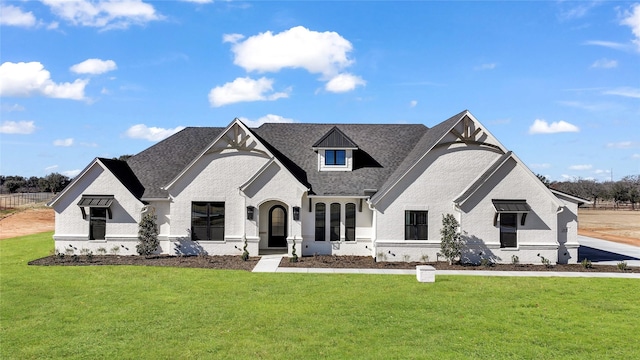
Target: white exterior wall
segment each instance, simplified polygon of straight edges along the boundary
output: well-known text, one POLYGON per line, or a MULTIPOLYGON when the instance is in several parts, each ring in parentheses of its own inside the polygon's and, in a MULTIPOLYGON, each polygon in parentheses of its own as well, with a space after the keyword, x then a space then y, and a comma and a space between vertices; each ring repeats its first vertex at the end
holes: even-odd
POLYGON ((103 248, 110 252, 113 247, 120 247, 118 254, 123 255, 137 254, 136 250, 138 226, 140 219, 140 212, 144 205, 134 197, 128 189, 122 185, 114 175, 96 162, 76 181, 75 185, 60 197, 53 206, 55 213, 55 232, 54 237, 56 249, 64 254, 67 248, 73 248, 76 254, 80 254, 81 249, 87 249, 96 254, 98 248, 103 248), (77 205, 83 195, 114 195, 114 200, 111 206, 112 219, 106 219, 106 225, 105 240, 89 240, 89 208, 86 209, 86 219, 82 219, 82 211, 77 205))
POLYGON ((511 263, 514 255, 518 257, 520 263, 541 264, 541 256, 549 259, 552 263, 556 263, 558 259, 558 244, 556 238, 558 205, 554 201, 555 197, 546 193, 538 181, 528 174, 526 169, 511 159, 485 184, 470 198, 462 206, 461 227, 471 249, 466 255, 467 261, 478 263, 481 257, 489 258, 496 262, 511 263), (517 248, 500 249, 500 231, 499 220, 494 227, 493 220, 496 213, 491 199, 517 199, 526 200, 531 209, 526 217, 525 224, 521 225, 522 214, 518 214, 517 229, 517 248))
MULTIPOLYGON (((211 255, 241 255, 244 244, 243 236, 245 232, 246 206, 243 195, 238 188, 260 169, 269 160, 266 156, 253 152, 232 150, 220 153, 204 154, 169 190, 169 194, 172 199, 170 207, 170 230, 168 236, 175 246, 180 245, 176 250, 186 254, 195 254, 203 251, 211 255), (225 216, 224 241, 214 241, 200 240, 196 243, 190 240, 192 202, 225 202, 225 216)), ((248 244, 248 249, 251 254, 258 254, 258 245, 256 240, 248 244)))
POLYGON ((301 218, 303 225, 302 231, 304 240, 302 248, 302 255, 307 256, 316 254, 325 255, 344 255, 373 256, 373 244, 372 240, 373 230, 373 211, 369 209, 365 199, 355 198, 312 197, 312 208, 310 213, 308 207, 308 200, 304 200, 305 207, 302 209, 301 218), (330 205, 333 203, 339 203, 341 208, 340 235, 340 241, 329 241, 330 211, 330 205), (356 218, 355 241, 345 241, 345 222, 346 214, 345 207, 347 203, 352 203, 356 205, 356 218), (325 241, 315 241, 315 206, 318 202, 326 204, 325 221, 325 241), (362 207, 359 206, 362 200, 362 207))
POLYGON ((479 263, 481 256, 497 262, 510 263, 512 254, 518 256, 521 263, 541 264, 539 254, 554 263, 558 260, 557 225, 557 207, 549 194, 545 193, 523 166, 510 160, 458 210, 454 206, 453 199, 459 195, 502 154, 488 149, 462 145, 447 149, 443 148, 435 149, 387 195, 377 203, 377 225, 376 255, 379 260, 390 261, 425 261, 425 256, 430 261, 445 260, 437 256, 440 249, 440 232, 443 214, 452 213, 460 223, 463 236, 467 239, 468 249, 463 255, 463 261, 479 263), (495 211, 491 199, 525 199, 533 210, 527 215, 525 226, 520 226, 520 214, 518 218, 518 249, 500 249, 500 236, 499 223, 494 226, 493 222, 495 211), (405 210, 428 210, 429 239, 425 241, 404 241, 405 210))
POLYGON ((558 197, 565 206, 558 216, 558 234, 557 232, 559 246, 558 255, 558 263, 577 263, 579 246, 577 230, 578 228, 578 204, 568 200, 559 195, 558 197))
POLYGON ((383 198, 376 205, 377 214, 376 225, 377 238, 376 243, 376 255, 378 260, 387 261, 424 261, 425 257, 434 262, 440 249, 440 232, 443 214, 452 213, 460 220, 459 213, 455 211, 452 199, 459 194, 500 155, 496 152, 475 147, 462 146, 449 150, 443 147, 433 150, 383 198), (404 240, 405 232, 405 210, 428 210, 428 228, 429 240, 412 241, 404 240))

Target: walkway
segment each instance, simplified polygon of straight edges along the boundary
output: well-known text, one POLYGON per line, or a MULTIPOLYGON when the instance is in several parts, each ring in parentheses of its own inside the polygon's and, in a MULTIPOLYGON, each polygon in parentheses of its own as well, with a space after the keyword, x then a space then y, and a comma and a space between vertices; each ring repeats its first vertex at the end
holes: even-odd
MULTIPOLYGON (((579 242, 581 246, 579 250, 579 261, 586 257, 595 264, 610 265, 615 265, 621 261, 626 261, 629 266, 640 266, 640 247, 617 243, 583 236, 579 236, 579 242)), ((416 269, 360 269, 338 268, 300 268, 278 267, 285 254, 270 254, 262 256, 252 272, 287 273, 309 273, 332 274, 359 274, 416 275, 416 269)), ((575 278, 579 277, 598 278, 633 278, 640 279, 640 273, 608 273, 586 272, 563 272, 541 271, 493 271, 471 270, 436 270, 436 275, 496 276, 527 277, 570 277, 575 278)))

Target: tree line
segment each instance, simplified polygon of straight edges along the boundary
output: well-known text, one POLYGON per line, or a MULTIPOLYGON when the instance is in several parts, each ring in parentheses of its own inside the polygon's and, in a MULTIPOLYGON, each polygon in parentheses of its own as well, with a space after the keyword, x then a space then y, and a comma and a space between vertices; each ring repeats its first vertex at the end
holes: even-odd
POLYGON ((633 210, 637 205, 640 201, 640 175, 631 175, 623 177, 621 180, 600 182, 590 179, 578 179, 571 181, 564 181, 560 182, 556 181, 551 182, 542 175, 537 175, 540 180, 549 188, 583 198, 591 201, 594 208, 598 201, 610 201, 617 207, 623 204, 630 204, 633 210))
POLYGON ((66 187, 71 181, 70 177, 57 173, 52 173, 43 177, 32 176, 27 178, 22 176, 8 176, 0 175, 0 193, 23 193, 46 192, 57 193, 66 187))

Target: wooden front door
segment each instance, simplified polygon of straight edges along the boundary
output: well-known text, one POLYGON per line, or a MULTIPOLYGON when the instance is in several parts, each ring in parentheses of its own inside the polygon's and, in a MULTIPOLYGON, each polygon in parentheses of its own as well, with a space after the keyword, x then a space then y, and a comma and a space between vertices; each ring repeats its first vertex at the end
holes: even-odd
POLYGON ((286 210, 283 206, 279 205, 275 205, 270 209, 269 214, 269 228, 268 247, 272 248, 275 247, 279 248, 282 247, 287 247, 287 214, 286 210))

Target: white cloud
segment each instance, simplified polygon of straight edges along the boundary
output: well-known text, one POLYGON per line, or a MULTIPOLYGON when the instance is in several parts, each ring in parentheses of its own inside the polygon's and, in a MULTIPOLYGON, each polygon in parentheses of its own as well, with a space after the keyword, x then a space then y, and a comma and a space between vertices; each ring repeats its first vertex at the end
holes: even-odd
POLYGON ((551 164, 547 163, 533 163, 535 164, 530 164, 530 168, 535 169, 546 169, 551 167, 551 164))
POLYGON ((546 121, 541 119, 536 119, 529 129, 529 134, 545 134, 565 132, 578 132, 580 131, 578 127, 574 125, 564 121, 554 122, 550 124, 546 121))
POLYGON ((223 43, 227 43, 227 42, 236 44, 239 40, 241 40, 245 38, 245 35, 233 33, 235 34, 224 34, 223 37, 223 43))
POLYGON ((273 89, 273 80, 263 77, 257 80, 254 80, 248 77, 237 78, 233 81, 212 89, 209 94, 209 99, 211 106, 218 107, 238 102, 259 101, 270 101, 288 97, 288 92, 280 92, 272 93, 273 89))
POLYGON ((640 159, 640 153, 634 153, 636 154, 632 154, 631 158, 634 159, 640 159))
POLYGON ((0 111, 5 112, 23 111, 25 110, 24 106, 17 104, 7 104, 3 103, 1 104, 0 105, 0 111))
POLYGON ((591 41, 587 41, 583 44, 588 45, 592 45, 605 47, 617 50, 629 50, 630 48, 631 47, 627 44, 620 43, 608 41, 592 40, 591 41))
POLYGON ((351 91, 355 89, 359 85, 363 86, 367 84, 361 77, 357 76, 347 73, 343 73, 338 75, 334 77, 325 85, 325 89, 330 92, 339 93, 351 91))
POLYGON ((605 58, 595 61, 591 66, 591 68, 605 68, 605 69, 617 67, 618 63, 616 60, 610 60, 605 58))
POLYGON ((143 139, 151 141, 159 141, 164 139, 184 129, 183 125, 172 129, 167 129, 155 127, 148 127, 144 124, 136 124, 128 129, 125 133, 127 137, 135 139, 143 139))
POLYGON ((496 68, 497 67, 497 63, 486 63, 478 66, 474 67, 474 70, 492 70, 496 68))
POLYGON ((71 83, 68 82, 57 84, 51 80, 49 71, 45 70, 43 65, 39 62, 19 63, 5 62, 0 67, 0 96, 12 96, 27 97, 33 95, 42 95, 53 98, 80 100, 85 99, 84 89, 89 82, 87 79, 78 79, 71 83))
POLYGON ((603 94, 610 95, 614 95, 626 97, 636 98, 640 98, 640 88, 623 87, 609 90, 603 92, 603 94))
POLYGON ((624 12, 624 17, 621 21, 621 24, 630 27, 635 38, 631 41, 636 45, 636 50, 640 52, 640 3, 636 3, 631 6, 631 11, 628 10, 624 12))
POLYGON ((408 105, 412 108, 416 106, 417 106, 418 102, 417 100, 413 100, 409 102, 411 103, 408 105))
POLYGON ((7 134, 24 134, 22 135, 30 134, 34 132, 36 128, 33 121, 3 121, 0 127, 0 133, 7 134))
POLYGON ((239 119, 246 125, 253 128, 258 127, 263 124, 268 123, 292 123, 297 122, 293 120, 293 119, 271 114, 266 115, 255 120, 249 120, 248 118, 240 117, 239 119))
POLYGON ((592 166, 591 164, 582 164, 580 165, 573 165, 569 166, 569 169, 572 170, 589 170, 593 167, 592 166))
POLYGON ((42 0, 43 3, 50 7, 51 11, 59 17, 75 25, 94 27, 98 27, 104 30, 113 29, 125 29, 132 25, 143 25, 151 21, 160 20, 165 18, 159 14, 151 4, 145 3, 140 0, 100 0, 96 1, 82 0, 70 0, 66 1, 54 0, 42 0))
POLYGON ((53 142, 54 147, 55 146, 64 147, 69 147, 73 145, 74 141, 74 139, 72 138, 68 138, 66 139, 58 139, 53 142))
POLYGON ((23 12, 22 9, 12 5, 8 5, 0 4, 0 25, 7 26, 30 27, 36 26, 37 22, 35 17, 32 12, 23 12))
POLYGON ((631 141, 620 141, 622 142, 616 142, 608 143, 607 142, 606 147, 609 148, 626 149, 635 147, 635 143, 631 141))
POLYGON ((179 0, 183 2, 188 2, 192 3, 201 4, 213 3, 213 0, 179 0))
POLYGON ((112 60, 104 60, 94 58, 88 59, 80 63, 74 65, 70 67, 70 70, 75 73, 82 74, 100 74, 115 70, 117 67, 116 63, 112 60))
POLYGON ((45 171, 51 171, 58 168, 60 166, 56 165, 51 165, 53 166, 49 166, 45 168, 45 171))
POLYGON ((593 172, 598 175, 603 175, 610 174, 611 170, 607 170, 597 169, 593 172))
POLYGON ((66 176, 70 178, 73 178, 80 174, 80 172, 83 170, 79 169, 73 169, 75 170, 71 170, 63 171, 61 174, 66 176))

